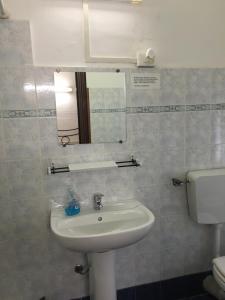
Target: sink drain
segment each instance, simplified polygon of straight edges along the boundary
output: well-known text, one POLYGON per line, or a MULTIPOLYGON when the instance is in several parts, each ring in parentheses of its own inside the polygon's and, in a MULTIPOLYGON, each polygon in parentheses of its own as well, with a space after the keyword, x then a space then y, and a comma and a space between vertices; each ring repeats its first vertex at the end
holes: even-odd
POLYGON ((102 221, 102 217, 98 217, 98 221, 102 221))

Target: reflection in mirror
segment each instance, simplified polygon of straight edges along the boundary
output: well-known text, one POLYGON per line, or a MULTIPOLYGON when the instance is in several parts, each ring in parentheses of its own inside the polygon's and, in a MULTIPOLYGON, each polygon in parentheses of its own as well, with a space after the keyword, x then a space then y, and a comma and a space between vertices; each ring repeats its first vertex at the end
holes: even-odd
POLYGON ((58 137, 60 144, 64 146, 76 144, 119 142, 124 142, 126 139, 126 101, 125 78, 125 74, 116 72, 55 72, 54 75, 58 133, 58 137))

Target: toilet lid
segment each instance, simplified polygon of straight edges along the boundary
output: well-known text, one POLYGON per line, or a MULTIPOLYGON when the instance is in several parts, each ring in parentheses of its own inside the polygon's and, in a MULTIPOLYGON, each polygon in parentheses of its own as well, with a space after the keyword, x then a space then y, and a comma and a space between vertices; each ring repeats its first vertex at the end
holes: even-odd
POLYGON ((221 275, 225 277, 225 256, 221 256, 223 257, 220 257, 213 259, 213 263, 219 271, 221 274, 221 275))

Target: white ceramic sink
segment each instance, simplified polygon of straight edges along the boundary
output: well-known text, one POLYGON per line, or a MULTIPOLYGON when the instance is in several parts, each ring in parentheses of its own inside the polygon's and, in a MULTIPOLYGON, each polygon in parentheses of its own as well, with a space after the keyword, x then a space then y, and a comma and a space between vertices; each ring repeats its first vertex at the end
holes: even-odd
POLYGON ((66 216, 63 208, 53 208, 51 212, 51 228, 57 239, 67 248, 77 251, 90 253, 91 252, 103 252, 118 248, 124 247, 134 243, 141 239, 146 235, 153 224, 155 218, 151 211, 139 202, 137 201, 129 201, 121 203, 117 203, 106 205, 99 211, 92 209, 87 210, 83 209, 79 215, 70 217, 66 216))

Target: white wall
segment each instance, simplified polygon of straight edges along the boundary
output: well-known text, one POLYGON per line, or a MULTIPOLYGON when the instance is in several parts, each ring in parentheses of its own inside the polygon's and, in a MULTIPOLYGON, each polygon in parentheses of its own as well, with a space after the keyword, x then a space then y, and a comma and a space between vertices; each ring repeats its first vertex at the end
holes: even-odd
MULTIPOLYGON (((142 6, 136 6, 111 0, 98 1, 90 0, 91 39, 92 55, 117 56, 135 56, 136 50, 148 47, 156 48, 158 64, 162 67, 225 67, 225 0, 145 0, 142 6)), ((84 65, 83 27, 82 0, 4 0, 12 19, 29 19, 31 24, 33 51, 35 65, 52 66, 73 66, 84 65)))

